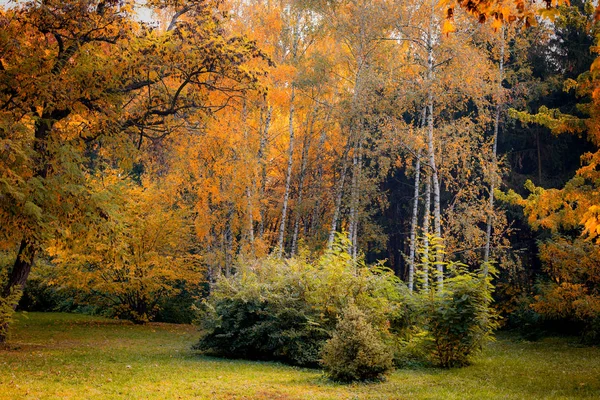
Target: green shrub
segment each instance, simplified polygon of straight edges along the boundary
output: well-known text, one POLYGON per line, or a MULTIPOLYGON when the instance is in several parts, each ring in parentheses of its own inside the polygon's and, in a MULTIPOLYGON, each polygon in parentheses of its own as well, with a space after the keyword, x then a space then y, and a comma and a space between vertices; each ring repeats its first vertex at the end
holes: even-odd
POLYGON ((312 313, 304 304, 291 298, 289 302, 275 304, 271 302, 251 300, 247 301, 235 297, 235 299, 222 299, 214 303, 213 317, 208 317, 208 313, 205 313, 204 325, 206 332, 195 348, 225 357, 267 360, 278 360, 297 365, 310 366, 317 366, 320 347, 329 336, 329 332, 311 321, 312 313), (208 323, 218 323, 209 328, 208 323))
POLYGON ((393 337, 394 365, 398 368, 417 368, 431 365, 431 337, 428 331, 424 330, 423 328, 415 327, 408 338, 404 338, 394 335, 393 337))
POLYGON ((490 307, 491 299, 489 278, 483 278, 479 274, 468 272, 464 270, 455 270, 453 276, 445 280, 443 292, 428 296, 424 296, 426 315, 426 327, 431 337, 431 353, 438 365, 447 368, 468 365, 473 355, 482 349, 483 344, 492 339, 492 333, 497 324, 497 318, 490 307))
MULTIPOLYGON (((8 330, 14 316, 14 309, 19 300, 21 296, 22 292, 21 290, 12 290, 8 296, 4 297, 0 294, 0 344, 8 337, 8 330)), ((2 282, 0 279, 0 285, 2 282)))
POLYGON ((195 312, 193 308, 194 303, 200 298, 204 296, 206 291, 207 286, 205 283, 197 284, 185 281, 181 281, 174 285, 179 292, 162 298, 158 304, 159 308, 154 320, 157 322, 188 324, 192 323, 195 318, 195 312))
MULTIPOLYGON (((59 293, 56 288, 48 285, 41 279, 32 278, 28 280, 27 284, 23 292, 23 295, 19 303, 18 309, 25 311, 33 311, 46 312, 58 310, 63 302, 69 299, 73 303, 73 293, 59 293)), ((70 311, 70 309, 66 309, 65 311, 70 311)))
POLYGON ((504 326, 505 329, 516 332, 526 340, 533 341, 538 340, 547 334, 544 318, 531 307, 534 300, 532 297, 524 294, 517 298, 515 302, 516 304, 515 308, 511 313, 507 315, 504 326))
POLYGON ((394 351, 394 363, 397 368, 418 367, 424 366, 429 364, 429 350, 426 344, 430 342, 430 337, 429 332, 424 329, 426 320, 423 316, 424 311, 423 307, 424 303, 421 296, 417 293, 411 293, 406 286, 402 285, 398 287, 402 308, 396 313, 390 321, 390 325, 389 329, 392 336, 392 340, 394 351))
POLYGON ((318 366, 320 351, 325 341, 331 337, 340 314, 350 300, 369 314, 371 321, 377 326, 382 326, 401 311, 398 288, 399 282, 390 270, 379 265, 368 267, 361 262, 354 262, 346 251, 348 244, 340 238, 332 250, 316 259, 307 254, 284 260, 273 257, 239 265, 235 275, 218 279, 209 296, 199 307, 199 322, 201 326, 202 336, 195 348, 216 355, 239 358, 277 360, 297 365, 318 366))
POLYGON ((327 341, 322 350, 322 363, 327 374, 332 380, 344 382, 381 380, 384 376, 393 366, 393 350, 382 341, 381 331, 373 327, 363 312, 358 309, 355 305, 351 304, 345 311, 337 326, 332 338, 327 341))

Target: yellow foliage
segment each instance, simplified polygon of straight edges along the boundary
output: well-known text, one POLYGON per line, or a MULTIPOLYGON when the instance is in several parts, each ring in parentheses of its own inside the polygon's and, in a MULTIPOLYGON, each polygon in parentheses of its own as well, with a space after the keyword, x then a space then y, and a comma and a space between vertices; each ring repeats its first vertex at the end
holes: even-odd
POLYGON ((80 291, 95 294, 110 304, 117 304, 120 315, 140 321, 151 319, 157 310, 158 302, 165 296, 177 293, 176 282, 186 282, 192 285, 199 285, 203 280, 203 272, 197 257, 192 254, 192 231, 188 212, 176 207, 167 187, 158 183, 147 183, 139 185, 122 176, 120 171, 106 171, 90 180, 97 197, 102 199, 99 203, 104 217, 97 219, 93 225, 82 227, 78 230, 65 232, 63 237, 54 240, 47 250, 58 268, 54 279, 57 284, 75 288, 80 291))

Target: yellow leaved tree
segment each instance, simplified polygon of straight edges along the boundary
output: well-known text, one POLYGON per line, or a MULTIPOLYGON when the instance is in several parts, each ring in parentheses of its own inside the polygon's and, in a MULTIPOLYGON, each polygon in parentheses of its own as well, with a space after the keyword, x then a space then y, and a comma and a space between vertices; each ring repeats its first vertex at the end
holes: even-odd
POLYGON ((193 243, 194 234, 191 213, 177 204, 176 188, 165 182, 144 182, 140 185, 116 170, 109 170, 98 174, 91 179, 90 184, 103 217, 96 219, 94 223, 67 231, 47 247, 53 266, 50 273, 52 285, 73 289, 87 298, 91 297, 96 305, 103 304, 113 309, 116 316, 139 322, 151 320, 159 310, 159 304, 164 298, 179 293, 182 282, 194 287, 202 283, 204 277, 199 258, 195 253, 193 243))

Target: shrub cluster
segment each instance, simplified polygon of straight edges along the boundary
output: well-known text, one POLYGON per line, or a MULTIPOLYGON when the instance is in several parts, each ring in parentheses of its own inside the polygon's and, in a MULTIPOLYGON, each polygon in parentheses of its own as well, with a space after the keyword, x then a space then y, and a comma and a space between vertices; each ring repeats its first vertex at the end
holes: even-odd
POLYGON ((320 361, 320 353, 325 341, 333 336, 339 316, 351 301, 369 317, 369 323, 385 331, 385 323, 401 309, 397 287, 400 283, 391 271, 380 266, 368 267, 359 262, 355 262, 348 256, 344 242, 338 242, 334 248, 321 257, 313 260, 307 255, 285 260, 271 258, 239 266, 237 273, 230 277, 221 277, 214 286, 209 297, 200 305, 200 320, 202 336, 196 348, 216 355, 267 360, 277 360, 301 366, 318 366, 320 361))
POLYGON ((356 262, 346 253, 347 245, 342 238, 332 250, 315 259, 306 254, 292 259, 269 258, 239 265, 236 273, 229 277, 220 277, 214 285, 209 296, 199 306, 199 318, 202 334, 195 348, 210 354, 228 357, 279 361, 302 366, 323 366, 330 379, 344 382, 382 379, 392 366, 431 363, 444 367, 465 366, 491 336, 497 321, 490 308, 490 280, 456 265, 448 265, 443 289, 434 287, 412 293, 387 269, 379 265, 368 267, 361 262, 356 262))

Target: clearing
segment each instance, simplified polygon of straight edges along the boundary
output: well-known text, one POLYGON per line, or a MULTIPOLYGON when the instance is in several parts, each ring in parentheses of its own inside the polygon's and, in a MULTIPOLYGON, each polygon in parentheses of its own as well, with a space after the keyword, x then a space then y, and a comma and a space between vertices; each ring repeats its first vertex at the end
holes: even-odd
POLYGON ((575 339, 550 338, 535 342, 527 342, 503 335, 480 356, 473 366, 452 370, 430 369, 400 370, 393 373, 386 383, 345 385, 332 383, 323 378, 320 370, 302 369, 274 363, 216 359, 195 354, 189 347, 199 338, 194 326, 155 323, 139 326, 125 322, 83 315, 52 313, 19 313, 7 348, 0 350, 0 399, 286 399, 534 399, 549 399, 600 398, 600 348, 577 346, 575 339))

